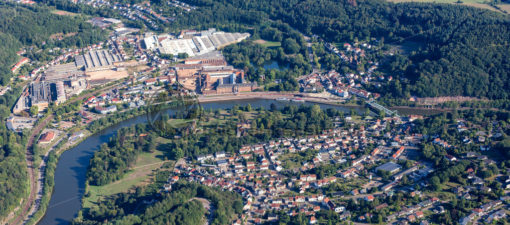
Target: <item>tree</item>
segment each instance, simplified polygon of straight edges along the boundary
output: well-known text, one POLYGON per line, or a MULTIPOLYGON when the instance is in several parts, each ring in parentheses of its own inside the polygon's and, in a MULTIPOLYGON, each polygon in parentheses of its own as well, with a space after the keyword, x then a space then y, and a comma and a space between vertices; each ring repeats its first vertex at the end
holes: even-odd
POLYGON ((294 54, 298 52, 299 52, 300 48, 299 44, 292 38, 286 38, 283 43, 283 47, 286 53, 289 54, 294 54))
POLYGON ((9 116, 10 115, 10 111, 8 107, 4 105, 0 105, 0 119, 3 120, 9 116))
POLYGON ((378 114, 378 118, 382 120, 382 118, 383 120, 385 116, 386 116, 384 111, 383 110, 379 110, 378 114))
POLYGON ((176 148, 174 151, 174 160, 177 160, 182 158, 183 156, 184 158, 184 153, 182 149, 180 148, 176 148))
POLYGON ((188 58, 188 54, 186 53, 179 53, 178 56, 179 59, 184 59, 188 58))
POLYGON ((29 111, 32 116, 36 116, 38 114, 39 110, 37 105, 34 105, 30 107, 29 111))
POLYGON ((436 191, 442 190, 441 189, 441 183, 440 179, 436 176, 433 176, 430 181, 433 189, 436 191))

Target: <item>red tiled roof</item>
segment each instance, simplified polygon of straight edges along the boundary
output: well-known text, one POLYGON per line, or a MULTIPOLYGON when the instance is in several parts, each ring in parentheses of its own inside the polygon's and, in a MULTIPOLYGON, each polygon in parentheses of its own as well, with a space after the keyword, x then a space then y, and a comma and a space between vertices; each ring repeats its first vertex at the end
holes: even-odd
POLYGON ((40 141, 43 142, 48 142, 52 140, 53 140, 53 139, 55 135, 56 134, 52 131, 50 131, 46 133, 41 136, 40 141))

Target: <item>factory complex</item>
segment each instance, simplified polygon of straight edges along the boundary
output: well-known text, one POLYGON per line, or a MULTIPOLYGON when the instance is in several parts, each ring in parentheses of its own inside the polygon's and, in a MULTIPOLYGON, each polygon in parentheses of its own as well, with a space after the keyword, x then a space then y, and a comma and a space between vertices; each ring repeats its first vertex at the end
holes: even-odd
MULTIPOLYGON (((36 105, 38 112, 44 111, 52 104, 57 105, 93 86, 105 84, 109 82, 129 77, 128 67, 137 71, 137 67, 149 68, 144 72, 153 72, 157 66, 158 72, 172 77, 173 82, 177 81, 188 89, 200 94, 225 94, 252 91, 258 87, 256 83, 246 82, 244 71, 229 65, 219 50, 225 46, 239 42, 251 36, 247 33, 229 33, 209 29, 204 31, 186 30, 174 35, 168 34, 157 35, 151 34, 146 35, 116 36, 104 44, 94 45, 83 49, 69 50, 54 60, 32 71, 31 76, 33 80, 25 88, 12 110, 14 114, 23 114, 36 105), (162 58, 164 54, 174 56, 171 61, 177 62, 177 64, 170 64, 162 58), (130 51, 126 54, 122 42, 128 43, 130 51)), ((134 73, 134 79, 143 73, 134 73)))
POLYGON ((99 49, 93 49, 85 53, 74 57, 74 62, 54 65, 48 67, 43 73, 40 78, 29 84, 20 97, 13 109, 13 113, 18 113, 28 110, 31 106, 36 106, 40 112, 43 111, 52 103, 56 105, 63 103, 71 96, 79 94, 91 86, 105 83, 129 76, 125 68, 126 64, 122 55, 109 50, 99 49))
POLYGON ((184 63, 175 65, 174 68, 178 81, 186 88, 201 94, 225 94, 252 91, 258 87, 257 82, 247 82, 244 77, 245 75, 243 70, 235 68, 227 64, 222 54, 218 51, 213 51, 202 55, 189 58, 184 60, 184 63))

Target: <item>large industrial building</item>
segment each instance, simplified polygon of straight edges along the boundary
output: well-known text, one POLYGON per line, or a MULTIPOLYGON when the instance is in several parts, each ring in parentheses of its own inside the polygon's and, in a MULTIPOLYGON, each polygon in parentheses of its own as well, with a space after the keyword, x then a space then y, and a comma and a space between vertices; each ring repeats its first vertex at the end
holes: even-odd
POLYGON ((114 63, 123 61, 122 57, 107 50, 96 50, 94 51, 90 51, 83 55, 79 55, 75 57, 76 67, 80 68, 84 68, 86 72, 90 72, 102 70, 106 70, 116 68, 114 63))
POLYGON ((57 105, 64 102, 66 98, 63 81, 49 82, 44 81, 40 82, 35 82, 31 83, 28 87, 27 92, 23 93, 16 104, 13 110, 14 114, 28 109, 32 106, 37 106, 39 111, 44 111, 48 107, 51 102, 53 102, 57 105))
POLYGON ((228 65, 224 58, 218 50, 201 55, 185 59, 183 64, 174 65, 178 81, 186 88, 197 91, 198 93, 207 94, 220 94, 252 91, 258 87, 255 82, 247 82, 244 77, 244 71, 240 70, 228 65))
POLYGON ((55 65, 50 67, 44 72, 43 79, 46 81, 58 81, 71 79, 85 76, 85 72, 76 66, 76 63, 67 63, 65 64, 55 65))
POLYGON ((125 69, 126 64, 121 56, 108 50, 93 50, 75 57, 76 62, 50 66, 43 74, 41 81, 34 82, 29 85, 19 99, 13 109, 13 113, 19 113, 27 110, 32 106, 38 106, 39 111, 45 110, 52 102, 58 105, 66 100, 68 97, 79 94, 90 86, 96 84, 102 84, 114 80, 120 79, 128 76, 128 72, 125 69))
POLYGON ((180 36, 184 38, 174 39, 169 35, 162 35, 158 36, 152 35, 145 38, 144 43, 147 49, 157 51, 163 54, 168 54, 175 55, 185 53, 189 56, 195 56, 205 54, 221 48, 231 44, 237 43, 249 37, 250 33, 229 33, 218 31, 214 29, 208 29, 210 30, 199 32, 188 32, 184 35, 180 36))

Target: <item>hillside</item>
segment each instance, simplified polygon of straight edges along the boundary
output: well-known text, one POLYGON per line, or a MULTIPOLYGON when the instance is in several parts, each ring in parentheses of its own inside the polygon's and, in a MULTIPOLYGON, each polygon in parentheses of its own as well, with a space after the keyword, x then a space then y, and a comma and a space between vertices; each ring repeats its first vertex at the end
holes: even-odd
POLYGON ((423 43, 425 47, 401 60, 402 64, 410 64, 387 72, 402 79, 402 90, 386 93, 398 98, 414 95, 425 97, 430 96, 465 96, 486 97, 492 99, 506 99, 510 96, 509 75, 510 67, 508 41, 510 37, 510 18, 503 14, 471 7, 447 4, 415 3, 393 3, 379 0, 357 1, 308 0, 304 1, 293 0, 289 1, 240 1, 224 0, 220 1, 200 0, 189 0, 185 2, 201 7, 177 22, 182 26, 212 25, 221 26, 228 24, 242 23, 255 25, 262 23, 265 19, 280 20, 309 35, 316 34, 328 41, 335 43, 373 38, 382 39, 384 43, 399 44, 403 41, 413 41, 423 43), (221 17, 211 16, 213 12, 221 17))
POLYGON ((60 47, 85 46, 91 43, 96 43, 104 38, 104 33, 94 28, 81 17, 76 17, 62 16, 51 13, 50 9, 42 7, 32 6, 22 6, 4 2, 0 4, 0 84, 6 84, 12 75, 10 70, 20 57, 15 54, 24 46, 33 46, 43 49, 49 49, 55 47, 60 47), (77 34, 59 41, 51 39, 51 35, 60 33, 65 34, 72 33, 77 32, 77 34))

